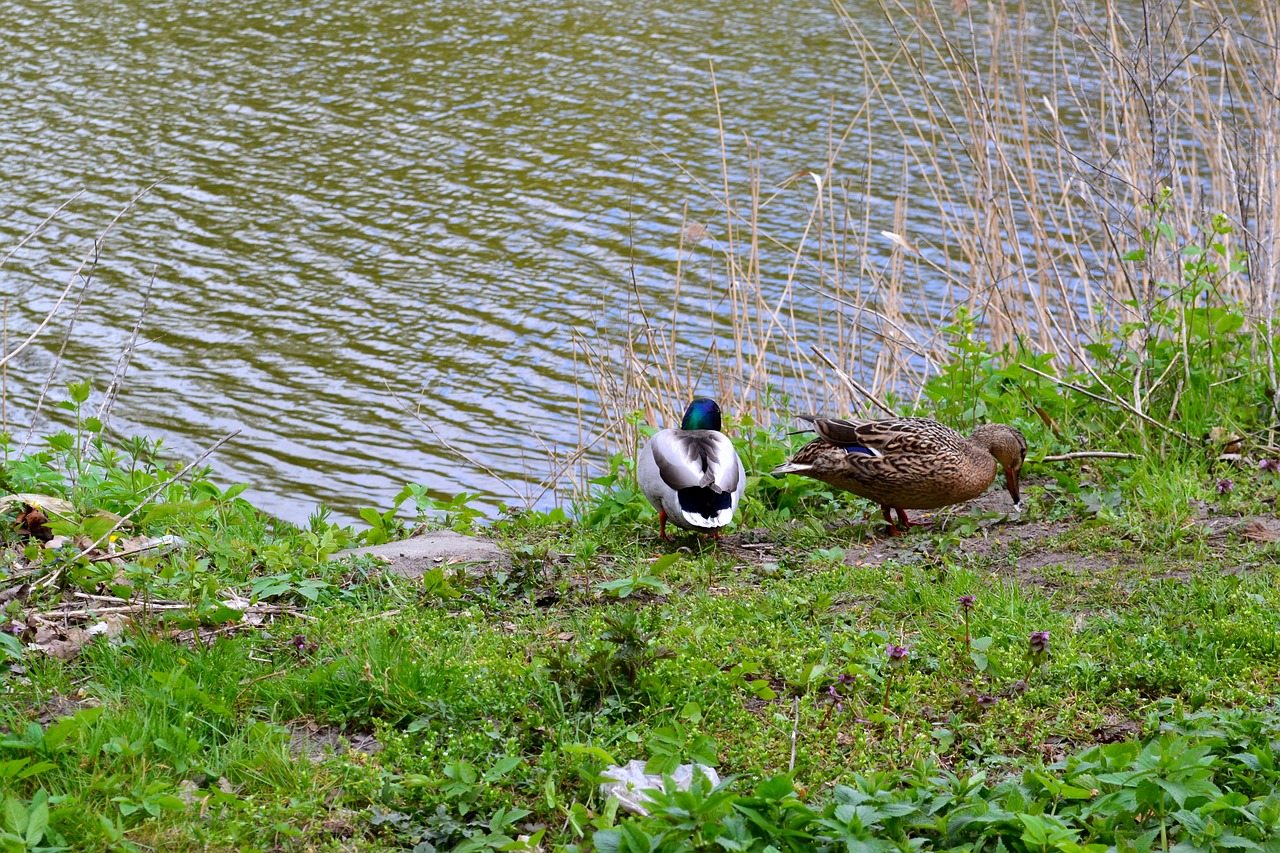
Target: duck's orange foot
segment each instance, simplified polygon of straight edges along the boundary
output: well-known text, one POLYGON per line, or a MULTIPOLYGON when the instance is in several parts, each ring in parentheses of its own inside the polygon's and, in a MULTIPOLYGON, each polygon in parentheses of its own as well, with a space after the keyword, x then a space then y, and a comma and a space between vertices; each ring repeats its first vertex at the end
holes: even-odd
POLYGON ((889 535, 894 536, 904 535, 913 527, 932 525, 932 520, 924 520, 912 522, 903 508, 892 508, 887 505, 883 505, 883 514, 889 525, 889 535), (898 518, 896 524, 892 515, 892 511, 896 511, 898 518))

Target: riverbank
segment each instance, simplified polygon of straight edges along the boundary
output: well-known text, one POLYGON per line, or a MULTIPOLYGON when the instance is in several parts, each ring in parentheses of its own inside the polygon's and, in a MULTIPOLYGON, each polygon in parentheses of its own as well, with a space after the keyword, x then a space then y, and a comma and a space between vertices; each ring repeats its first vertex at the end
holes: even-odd
MULTIPOLYGON (((982 838, 1035 847, 1036 831, 1067 842, 1113 844, 1163 830, 1169 839, 1271 840, 1274 779, 1267 739, 1280 734, 1273 706, 1279 650, 1275 473, 1257 457, 1221 460, 1214 446, 1134 460, 1085 460, 1030 465, 1021 515, 1001 490, 934 516, 934 527, 889 539, 874 507, 810 480, 755 474, 737 525, 721 539, 657 540, 655 518, 622 463, 574 514, 511 512, 485 525, 463 502, 414 504, 415 489, 401 493, 400 513, 367 511, 360 531, 315 517, 305 530, 274 521, 193 469, 95 547, 92 541, 178 470, 137 444, 133 455, 91 444, 10 464, 7 486, 70 495, 69 505, 13 507, 0 595, 4 616, 0 767, 12 849, 320 850, 483 849, 577 849, 628 850, 665 831, 668 849, 713 849, 713 838, 813 850, 829 839, 857 838, 876 848, 912 837, 935 849, 982 838), (691 760, 715 766, 728 785, 640 822, 617 814, 597 791, 602 770, 638 758, 660 771, 691 760), (489 539, 502 554, 486 564, 438 549, 409 570, 368 554, 332 559, 345 547, 386 545, 419 526, 489 539), (130 553, 165 534, 174 548, 130 553)), ((740 425, 732 428, 750 472, 766 471, 795 444, 740 425)), ((1038 459, 1052 434, 1023 419, 1038 459)))

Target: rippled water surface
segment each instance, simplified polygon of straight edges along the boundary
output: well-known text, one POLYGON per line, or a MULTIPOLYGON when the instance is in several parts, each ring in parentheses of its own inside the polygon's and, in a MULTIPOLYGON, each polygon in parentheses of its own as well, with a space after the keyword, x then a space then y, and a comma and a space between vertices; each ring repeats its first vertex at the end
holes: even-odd
MULTIPOLYGON (((245 430, 215 458, 219 480, 251 483, 250 497, 280 516, 300 521, 320 502, 350 517, 359 505, 385 506, 405 482, 421 482, 441 493, 503 494, 488 473, 454 458, 394 398, 417 407, 444 439, 470 451, 500 476, 538 478, 544 460, 534 433, 553 443, 577 440, 571 331, 610 321, 628 296, 632 255, 642 292, 669 289, 682 215, 706 222, 717 210, 698 182, 721 183, 720 134, 709 66, 713 61, 727 133, 735 145, 750 136, 769 183, 823 162, 832 113, 846 118, 863 75, 835 12, 822 0, 712 4, 633 2, 388 3, 50 2, 0 2, 0 134, 5 172, 0 191, 0 253, 6 253, 65 200, 85 192, 0 269, 11 336, 28 331, 45 315, 91 241, 139 190, 160 182, 120 219, 108 239, 57 376, 106 384, 153 276, 152 309, 112 424, 119 433, 159 436, 187 458, 234 428, 245 430)), ((10 364, 7 416, 19 439, 61 342, 59 332, 10 364)), ((782 239, 805 226, 806 206, 781 199, 773 207, 782 239)))

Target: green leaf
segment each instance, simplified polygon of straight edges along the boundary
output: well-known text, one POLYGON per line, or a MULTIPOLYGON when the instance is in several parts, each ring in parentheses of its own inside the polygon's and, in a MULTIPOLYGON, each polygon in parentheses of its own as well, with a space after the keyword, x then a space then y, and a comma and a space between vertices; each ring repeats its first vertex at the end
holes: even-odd
POLYGON ((68 716, 60 719, 48 727, 43 736, 41 746, 46 750, 51 752, 57 750, 79 727, 79 722, 76 717, 68 716))
POLYGON ((455 599, 463 595, 446 580, 443 567, 436 567, 422 575, 422 584, 426 592, 443 599, 455 599))
POLYGON ((26 842, 29 847, 33 848, 37 846, 43 837, 49 823, 48 796, 47 792, 42 788, 33 796, 29 812, 29 820, 26 832, 26 842))
POLYGON ((0 633, 0 654, 15 660, 19 660, 22 658, 24 651, 22 644, 17 638, 7 633, 0 633))
POLYGON ((781 801, 788 798, 794 794, 794 783, 789 775, 780 773, 763 781, 756 787, 755 796, 761 799, 769 801, 781 801))
POLYGON ((1197 792, 1191 788, 1178 782, 1168 779, 1156 777, 1153 781, 1168 793, 1175 801, 1180 808, 1184 805, 1187 798, 1196 794, 1197 792))
POLYGON ((90 393, 90 382, 86 380, 82 382, 67 382, 68 391, 72 401, 76 403, 83 403, 88 400, 90 393))
POLYGON ((233 484, 224 491, 221 496, 224 501, 228 501, 234 499, 244 492, 248 488, 247 484, 233 484))
POLYGON ((620 853, 622 838, 622 832, 618 829, 606 829, 595 832, 592 838, 592 842, 599 853, 620 853))
POLYGON ((92 540, 96 540, 108 533, 116 523, 117 519, 107 516, 96 515, 85 518, 81 525, 81 529, 84 535, 92 540))
POLYGON ((19 836, 24 836, 28 822, 28 813, 23 803, 15 796, 10 796, 5 800, 4 824, 9 831, 19 836))
POLYGON ((679 561, 680 557, 679 553, 669 553, 658 558, 654 563, 650 573, 655 575, 659 575, 674 565, 679 561))
POLYGON ((499 780, 520 764, 523 759, 519 756, 509 756, 497 762, 490 770, 485 773, 483 778, 485 782, 493 782, 499 780))
POLYGON ((162 795, 151 799, 151 801, 162 809, 170 811, 181 811, 185 809, 186 805, 179 797, 172 795, 162 795))

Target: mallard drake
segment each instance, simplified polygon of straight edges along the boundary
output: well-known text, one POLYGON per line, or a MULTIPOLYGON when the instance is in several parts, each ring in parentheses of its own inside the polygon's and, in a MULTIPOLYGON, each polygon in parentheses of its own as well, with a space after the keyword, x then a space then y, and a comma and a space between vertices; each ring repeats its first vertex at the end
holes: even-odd
POLYGON ((641 450, 638 462, 637 477, 642 491, 659 512, 660 538, 667 539, 665 527, 668 520, 679 527, 692 530, 716 531, 730 522, 745 489, 746 477, 743 466, 731 441, 721 430, 722 425, 721 412, 716 402, 708 398, 696 398, 687 407, 679 429, 664 429, 653 435, 641 450))
POLYGON ((772 474, 799 473, 880 503, 892 535, 899 535, 912 526, 905 509, 933 509, 969 500, 983 493, 994 482, 998 465, 1003 468, 1009 493, 1016 507, 1020 502, 1019 476, 1027 451, 1027 443, 1019 429, 1003 424, 982 425, 968 438, 935 420, 914 417, 877 420, 848 420, 803 415, 798 417, 812 424, 819 437, 800 449, 788 462, 774 469, 772 474), (890 510, 896 509, 902 531, 894 523, 890 510))

